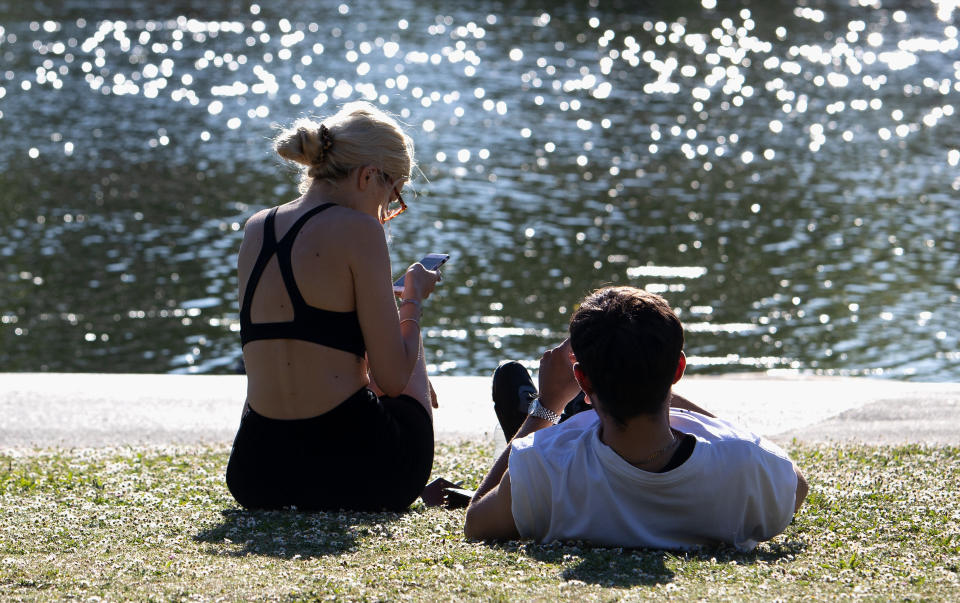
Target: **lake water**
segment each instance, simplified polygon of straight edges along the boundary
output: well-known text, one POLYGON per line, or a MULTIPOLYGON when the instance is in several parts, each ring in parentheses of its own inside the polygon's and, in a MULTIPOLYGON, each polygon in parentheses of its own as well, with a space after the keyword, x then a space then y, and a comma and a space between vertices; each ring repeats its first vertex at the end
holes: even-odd
POLYGON ((956 2, 854 0, 777 2, 581 2, 547 3, 367 1, 341 3, 204 1, 0 1, 0 371, 232 372, 240 356, 235 266, 242 225, 255 210, 294 198, 297 174, 269 150, 275 127, 305 114, 326 115, 348 100, 367 98, 402 117, 416 142, 421 171, 410 210, 388 229, 395 273, 428 250, 452 253, 443 283, 428 303, 424 330, 431 370, 437 374, 488 374, 505 357, 534 362, 543 348, 560 340, 578 297, 603 283, 631 284, 664 294, 685 321, 691 373, 773 370, 931 380, 960 380, 960 56, 956 2))

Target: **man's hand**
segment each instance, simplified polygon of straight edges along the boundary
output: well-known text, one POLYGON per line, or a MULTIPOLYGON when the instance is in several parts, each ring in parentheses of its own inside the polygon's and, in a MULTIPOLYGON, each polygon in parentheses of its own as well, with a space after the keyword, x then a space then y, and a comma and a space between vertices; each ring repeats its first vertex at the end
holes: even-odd
POLYGON ((541 358, 540 362, 538 379, 541 404, 547 408, 558 414, 562 413, 566 404, 581 391, 574 375, 573 366, 573 358, 569 338, 555 348, 546 351, 541 358))

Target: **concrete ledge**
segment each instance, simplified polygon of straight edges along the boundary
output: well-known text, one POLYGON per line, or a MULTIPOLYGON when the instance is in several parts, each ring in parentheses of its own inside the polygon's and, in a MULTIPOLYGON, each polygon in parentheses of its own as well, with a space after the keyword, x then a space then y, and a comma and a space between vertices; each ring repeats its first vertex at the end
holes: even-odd
MULTIPOLYGON (((154 444, 230 443, 238 425, 246 388, 245 376, 210 376, 121 374, 0 373, 0 448, 85 447, 154 444)), ((869 443, 919 443, 960 445, 960 383, 919 383, 857 378, 778 376, 766 374, 739 374, 719 377, 685 377, 676 387, 676 391, 711 411, 778 441, 859 441, 869 443)), ((496 440, 502 438, 492 408, 489 377, 433 377, 441 406, 434 412, 437 441, 471 439, 496 440)))
POLYGON ((806 442, 858 442, 870 444, 916 444, 960 445, 960 383, 925 383, 863 378, 823 377, 814 376, 740 374, 731 376, 683 378, 674 389, 717 415, 747 426, 755 432, 779 442, 788 442, 794 439, 806 442))

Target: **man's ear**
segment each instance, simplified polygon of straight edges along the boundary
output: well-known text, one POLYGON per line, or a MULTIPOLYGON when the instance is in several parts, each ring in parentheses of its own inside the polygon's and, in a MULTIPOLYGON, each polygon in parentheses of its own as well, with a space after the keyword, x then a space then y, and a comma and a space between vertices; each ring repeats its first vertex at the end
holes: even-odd
POLYGON ((686 364, 685 354, 681 351, 680 355, 678 359, 677 367, 672 384, 676 384, 680 380, 683 375, 685 370, 686 364))
POLYGON ((594 391, 589 379, 583 371, 579 363, 574 363, 573 366, 574 375, 581 389, 586 396, 586 401, 592 405, 590 398, 594 391))

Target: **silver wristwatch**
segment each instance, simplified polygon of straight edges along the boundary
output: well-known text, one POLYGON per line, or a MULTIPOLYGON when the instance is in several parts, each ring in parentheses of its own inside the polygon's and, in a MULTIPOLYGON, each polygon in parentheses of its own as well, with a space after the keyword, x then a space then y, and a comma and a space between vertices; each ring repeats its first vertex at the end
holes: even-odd
POLYGON ((534 398, 531 402, 528 408, 527 414, 533 416, 546 420, 554 424, 558 424, 562 417, 541 404, 539 398, 534 398))

